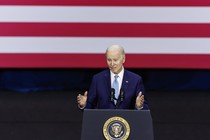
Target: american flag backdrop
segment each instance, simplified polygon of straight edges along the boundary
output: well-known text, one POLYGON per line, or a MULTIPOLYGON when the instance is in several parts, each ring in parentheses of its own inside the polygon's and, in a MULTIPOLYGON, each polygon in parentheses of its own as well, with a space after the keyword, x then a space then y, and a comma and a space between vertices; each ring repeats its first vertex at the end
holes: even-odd
POLYGON ((0 67, 3 68, 101 68, 106 67, 106 62, 104 53, 107 47, 113 44, 119 44, 123 46, 127 54, 125 66, 129 68, 183 68, 206 69, 210 69, 210 0, 178 0, 174 1, 164 0, 0 0, 0 67))

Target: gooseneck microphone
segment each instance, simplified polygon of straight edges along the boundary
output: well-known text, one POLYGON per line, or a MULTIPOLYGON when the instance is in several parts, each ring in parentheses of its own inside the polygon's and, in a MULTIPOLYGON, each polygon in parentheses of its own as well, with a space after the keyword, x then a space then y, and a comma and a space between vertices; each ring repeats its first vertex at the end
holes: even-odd
POLYGON ((110 101, 114 102, 115 98, 115 89, 113 88, 111 88, 110 99, 110 101))
POLYGON ((120 91, 120 101, 122 102, 124 99, 124 89, 121 88, 120 91))

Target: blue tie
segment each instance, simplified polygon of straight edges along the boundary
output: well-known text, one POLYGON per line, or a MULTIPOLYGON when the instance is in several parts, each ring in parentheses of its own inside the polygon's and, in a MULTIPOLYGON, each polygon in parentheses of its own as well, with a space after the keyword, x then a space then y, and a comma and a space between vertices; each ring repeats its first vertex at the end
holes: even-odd
MULTIPOLYGON (((120 76, 116 75, 114 77, 113 87, 115 90, 115 98, 118 99, 119 93, 119 84, 117 78, 120 76)), ((116 104, 116 102, 118 101, 114 100, 115 104, 116 104)))

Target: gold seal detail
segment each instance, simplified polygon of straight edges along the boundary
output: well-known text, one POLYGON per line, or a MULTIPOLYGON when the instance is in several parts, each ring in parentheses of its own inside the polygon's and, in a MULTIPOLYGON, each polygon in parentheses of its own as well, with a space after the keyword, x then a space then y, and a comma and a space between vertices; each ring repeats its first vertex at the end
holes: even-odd
POLYGON ((103 129, 103 134, 106 140, 127 140, 130 134, 130 127, 128 123, 124 118, 120 117, 119 117, 115 116, 117 117, 112 117, 107 120, 104 124, 103 129))

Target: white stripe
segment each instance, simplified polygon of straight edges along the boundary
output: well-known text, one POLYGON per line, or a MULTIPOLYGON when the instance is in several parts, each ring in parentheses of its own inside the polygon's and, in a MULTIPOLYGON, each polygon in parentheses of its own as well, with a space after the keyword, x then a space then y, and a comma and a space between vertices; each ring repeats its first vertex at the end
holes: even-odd
POLYGON ((111 6, 107 7, 103 6, 99 7, 83 6, 0 6, 0 22, 99 22, 103 22, 122 23, 126 22, 127 23, 139 23, 143 22, 158 23, 210 23, 210 7, 139 7, 117 7, 111 6))
POLYGON ((72 37, 0 37, 0 53, 104 53, 107 47, 112 44, 120 44, 125 47, 126 53, 161 54, 210 54, 210 38, 102 38, 72 37))

